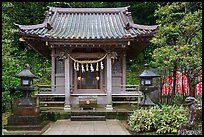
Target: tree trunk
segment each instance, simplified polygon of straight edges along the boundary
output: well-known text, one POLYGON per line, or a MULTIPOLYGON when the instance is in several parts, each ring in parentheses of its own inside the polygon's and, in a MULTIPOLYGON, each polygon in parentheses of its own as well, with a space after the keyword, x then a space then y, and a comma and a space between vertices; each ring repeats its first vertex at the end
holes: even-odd
POLYGON ((193 79, 188 76, 187 79, 188 79, 189 91, 189 96, 194 97, 195 97, 195 90, 196 84, 194 84, 193 80, 196 80, 194 79, 193 79))
POLYGON ((175 96, 176 88, 176 67, 177 69, 176 65, 174 65, 173 74, 173 94, 172 92, 173 98, 175 96))
POLYGON ((184 103, 185 98, 184 91, 184 87, 183 83, 184 85, 183 80, 183 76, 184 78, 183 74, 183 70, 181 71, 182 75, 181 74, 182 78, 182 89, 183 101, 184 103))
POLYGON ((193 85, 189 84, 189 96, 194 97, 195 97, 195 86, 197 85, 193 85))

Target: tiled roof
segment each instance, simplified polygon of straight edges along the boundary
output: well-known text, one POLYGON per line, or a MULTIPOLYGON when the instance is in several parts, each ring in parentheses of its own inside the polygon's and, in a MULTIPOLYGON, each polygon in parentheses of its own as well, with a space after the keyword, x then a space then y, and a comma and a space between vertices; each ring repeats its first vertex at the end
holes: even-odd
POLYGON ((74 40, 85 39, 92 39, 96 40, 105 39, 120 39, 133 38, 142 35, 151 35, 155 33, 157 26, 155 25, 151 26, 134 24, 131 15, 128 11, 127 7, 115 8, 61 8, 51 7, 48 12, 43 23, 35 25, 18 25, 19 29, 19 33, 22 35, 35 36, 43 38, 62 39, 70 39, 74 40))

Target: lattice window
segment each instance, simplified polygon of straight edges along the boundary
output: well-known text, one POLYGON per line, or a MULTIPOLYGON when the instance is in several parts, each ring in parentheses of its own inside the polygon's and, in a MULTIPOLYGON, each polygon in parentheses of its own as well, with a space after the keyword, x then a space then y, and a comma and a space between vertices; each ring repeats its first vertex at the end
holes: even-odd
POLYGON ((121 61, 121 57, 119 56, 118 55, 117 59, 114 60, 112 70, 114 74, 118 73, 122 73, 122 68, 121 61))
POLYGON ((56 73, 64 73, 64 60, 60 60, 56 59, 56 73))

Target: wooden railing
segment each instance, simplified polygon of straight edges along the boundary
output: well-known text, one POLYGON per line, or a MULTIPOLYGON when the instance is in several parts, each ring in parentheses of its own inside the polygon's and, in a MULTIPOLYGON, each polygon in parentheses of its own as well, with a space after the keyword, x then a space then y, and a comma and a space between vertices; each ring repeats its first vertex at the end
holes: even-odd
MULTIPOLYGON (((52 85, 54 86, 50 85, 34 85, 34 86, 37 91, 48 92, 52 92, 52 90, 56 91, 56 88, 61 87, 65 88, 64 87, 66 86, 62 85, 52 85)), ((70 90, 73 91, 73 87, 75 86, 70 86, 70 90)))
MULTIPOLYGON (((135 102, 139 103, 142 97, 142 93, 143 92, 139 91, 139 85, 119 85, 117 86, 113 86, 113 88, 116 87, 120 87, 118 88, 122 91, 118 91, 121 93, 112 93, 112 97, 119 98, 123 97, 132 98, 137 98, 137 102, 135 99, 134 103, 135 102)), ((37 103, 39 106, 40 102, 40 98, 43 97, 55 97, 53 98, 63 97, 66 95, 64 94, 57 94, 52 92, 52 88, 56 89, 58 87, 64 87, 64 85, 53 85, 55 86, 47 85, 38 85, 34 86, 35 88, 38 92, 36 95, 37 97, 37 103)), ((74 86, 71 86, 70 89, 72 92, 74 88, 74 86)), ((106 93, 106 87, 107 86, 103 85, 104 90, 106 93)), ((56 103, 54 102, 53 102, 51 103, 56 103)), ((114 103, 119 103, 117 102, 116 102, 114 103)), ((41 103, 43 103, 42 101, 41 103)), ((49 103, 48 101, 47 103, 49 103)), ((62 103, 61 101, 60 103, 62 103)))
MULTIPOLYGON (((115 88, 119 87, 120 91, 119 92, 123 94, 127 93, 131 93, 135 92, 136 94, 136 92, 141 93, 139 90, 139 85, 116 85, 118 86, 114 85, 112 86, 113 88, 117 87, 115 88)), ((52 90, 56 91, 56 88, 63 87, 65 86, 63 85, 53 85, 55 86, 49 85, 34 85, 36 91, 38 91, 38 93, 41 92, 46 92, 44 93, 50 92, 54 91, 52 90)), ((74 86, 70 86, 71 93, 73 92, 74 86)), ((103 85, 103 90, 106 91, 106 87, 107 86, 103 85)))
POLYGON ((126 91, 127 92, 139 91, 139 85, 118 85, 116 86, 111 86, 114 87, 120 87, 121 89, 126 91))
POLYGON ((116 86, 113 86, 113 88, 115 87, 119 87, 119 90, 120 88, 122 92, 117 94, 114 94, 113 92, 112 97, 119 98, 124 98, 129 99, 131 100, 115 101, 111 101, 115 104, 122 103, 124 104, 125 103, 131 104, 129 103, 139 104, 143 96, 142 92, 140 91, 139 90, 139 85, 120 85, 116 86))

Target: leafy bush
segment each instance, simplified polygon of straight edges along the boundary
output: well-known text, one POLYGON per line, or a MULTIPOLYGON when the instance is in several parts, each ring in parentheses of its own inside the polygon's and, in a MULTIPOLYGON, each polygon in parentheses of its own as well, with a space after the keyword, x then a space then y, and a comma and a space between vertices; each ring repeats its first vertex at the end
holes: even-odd
POLYGON ((136 72, 128 72, 127 75, 127 84, 133 85, 137 85, 141 82, 140 81, 137 77, 135 73, 136 72))
POLYGON ((200 102, 202 102, 202 92, 200 93, 197 95, 196 94, 196 99, 200 102))
POLYGON ((184 97, 184 95, 180 93, 176 93, 174 97, 175 98, 173 98, 171 103, 173 104, 171 105, 180 105, 184 104, 185 95, 184 97))
POLYGON ((9 111, 10 109, 10 101, 11 101, 10 97, 9 92, 2 92, 2 113, 5 112, 9 111))
POLYGON ((166 105, 162 105, 160 106, 156 105, 156 106, 149 108, 141 108, 137 110, 133 111, 132 115, 131 113, 128 119, 129 128, 131 131, 138 132, 155 132, 158 134, 164 134, 168 133, 170 134, 174 133, 175 134, 182 124, 183 124, 187 121, 188 113, 188 109, 181 106, 172 105, 174 106, 166 105))
POLYGON ((12 107, 11 104, 13 104, 17 99, 22 97, 23 95, 23 93, 18 91, 13 92, 11 91, 6 91, 2 92, 2 113, 12 111, 12 109, 11 111, 12 107))

